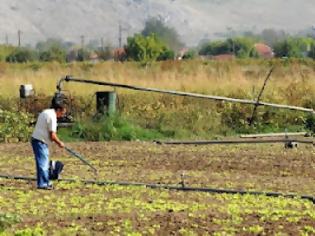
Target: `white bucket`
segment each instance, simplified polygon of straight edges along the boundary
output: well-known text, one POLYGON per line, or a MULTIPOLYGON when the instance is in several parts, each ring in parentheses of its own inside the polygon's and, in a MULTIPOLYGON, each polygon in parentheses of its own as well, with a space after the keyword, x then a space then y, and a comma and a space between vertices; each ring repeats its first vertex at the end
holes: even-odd
POLYGON ((20 88, 20 97, 23 98, 24 98, 34 95, 34 93, 33 86, 30 84, 24 84, 26 85, 21 85, 20 88))

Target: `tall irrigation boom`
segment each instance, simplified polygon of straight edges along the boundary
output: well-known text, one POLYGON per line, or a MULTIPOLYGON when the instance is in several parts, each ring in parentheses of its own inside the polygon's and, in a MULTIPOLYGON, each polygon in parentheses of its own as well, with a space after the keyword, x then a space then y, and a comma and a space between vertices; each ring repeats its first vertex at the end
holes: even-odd
POLYGON ((71 82, 91 84, 98 85, 114 87, 140 91, 149 92, 168 94, 178 96, 192 97, 211 100, 228 102, 233 103, 237 103, 250 105, 254 105, 255 107, 262 106, 266 106, 281 109, 285 109, 305 112, 310 113, 314 115, 315 114, 315 110, 311 108, 299 107, 300 106, 285 105, 266 102, 260 101, 259 99, 255 100, 242 99, 219 96, 208 95, 195 93, 177 91, 160 89, 154 88, 149 88, 136 86, 117 83, 110 82, 106 82, 90 80, 75 78, 71 76, 67 76, 59 80, 57 87, 58 92, 61 92, 62 88, 62 82, 71 82))

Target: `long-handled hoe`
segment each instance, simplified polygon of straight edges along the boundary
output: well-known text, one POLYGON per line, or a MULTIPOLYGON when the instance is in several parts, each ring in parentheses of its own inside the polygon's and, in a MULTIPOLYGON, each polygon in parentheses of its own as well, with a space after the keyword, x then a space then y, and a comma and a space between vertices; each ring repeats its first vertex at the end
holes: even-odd
POLYGON ((86 165, 87 165, 93 170, 95 175, 97 176, 98 175, 97 170, 97 169, 90 164, 83 156, 69 148, 70 147, 65 147, 65 150, 74 157, 78 158, 78 159, 86 165))

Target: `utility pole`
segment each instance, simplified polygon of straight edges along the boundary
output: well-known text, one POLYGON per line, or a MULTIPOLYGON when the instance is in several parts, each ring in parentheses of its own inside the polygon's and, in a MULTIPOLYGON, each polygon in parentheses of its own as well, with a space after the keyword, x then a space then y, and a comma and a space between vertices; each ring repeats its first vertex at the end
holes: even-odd
POLYGON ((21 30, 18 30, 18 47, 21 47, 21 32, 22 34, 21 30))
POLYGON ((9 43, 8 34, 6 34, 5 37, 5 43, 8 47, 9 43))
POLYGON ((146 12, 145 19, 146 21, 150 19, 151 17, 151 15, 150 2, 151 1, 147 0, 147 3, 145 7, 146 7, 145 12, 146 12))
POLYGON ((233 38, 231 38, 232 44, 233 55, 236 56, 235 51, 235 43, 233 38))
POLYGON ((119 48, 123 47, 122 46, 122 27, 120 22, 119 25, 119 34, 118 38, 119 44, 119 48))
POLYGON ((127 31, 127 29, 122 27, 121 22, 119 22, 119 35, 118 36, 119 48, 122 48, 123 44, 122 46, 122 33, 125 31, 127 31))
POLYGON ((84 49, 85 43, 85 36, 83 35, 80 36, 81 40, 81 48, 84 49))
POLYGON ((232 44, 232 52, 235 57, 235 43, 233 37, 233 28, 231 27, 227 27, 227 29, 229 33, 228 34, 232 44))
POLYGON ((102 36, 100 42, 101 40, 101 50, 104 51, 104 38, 102 36))

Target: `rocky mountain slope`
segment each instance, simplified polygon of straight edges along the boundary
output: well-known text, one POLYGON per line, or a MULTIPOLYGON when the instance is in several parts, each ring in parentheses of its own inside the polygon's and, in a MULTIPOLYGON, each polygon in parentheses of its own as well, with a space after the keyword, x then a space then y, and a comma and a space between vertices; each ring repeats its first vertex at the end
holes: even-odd
POLYGON ((22 44, 31 43, 51 37, 58 37, 69 41, 80 42, 82 34, 87 42, 92 39, 100 40, 103 36, 105 42, 118 45, 119 25, 121 23, 123 40, 128 36, 140 31, 143 27, 145 20, 149 17, 157 17, 176 29, 186 44, 191 45, 197 44, 201 38, 214 38, 236 30, 246 30, 259 31, 265 28, 283 29, 292 32, 304 29, 315 24, 315 7, 314 0, 87 0, 0 0, 0 43, 4 43, 7 39, 12 44, 17 44, 17 30, 21 30, 22 44))

